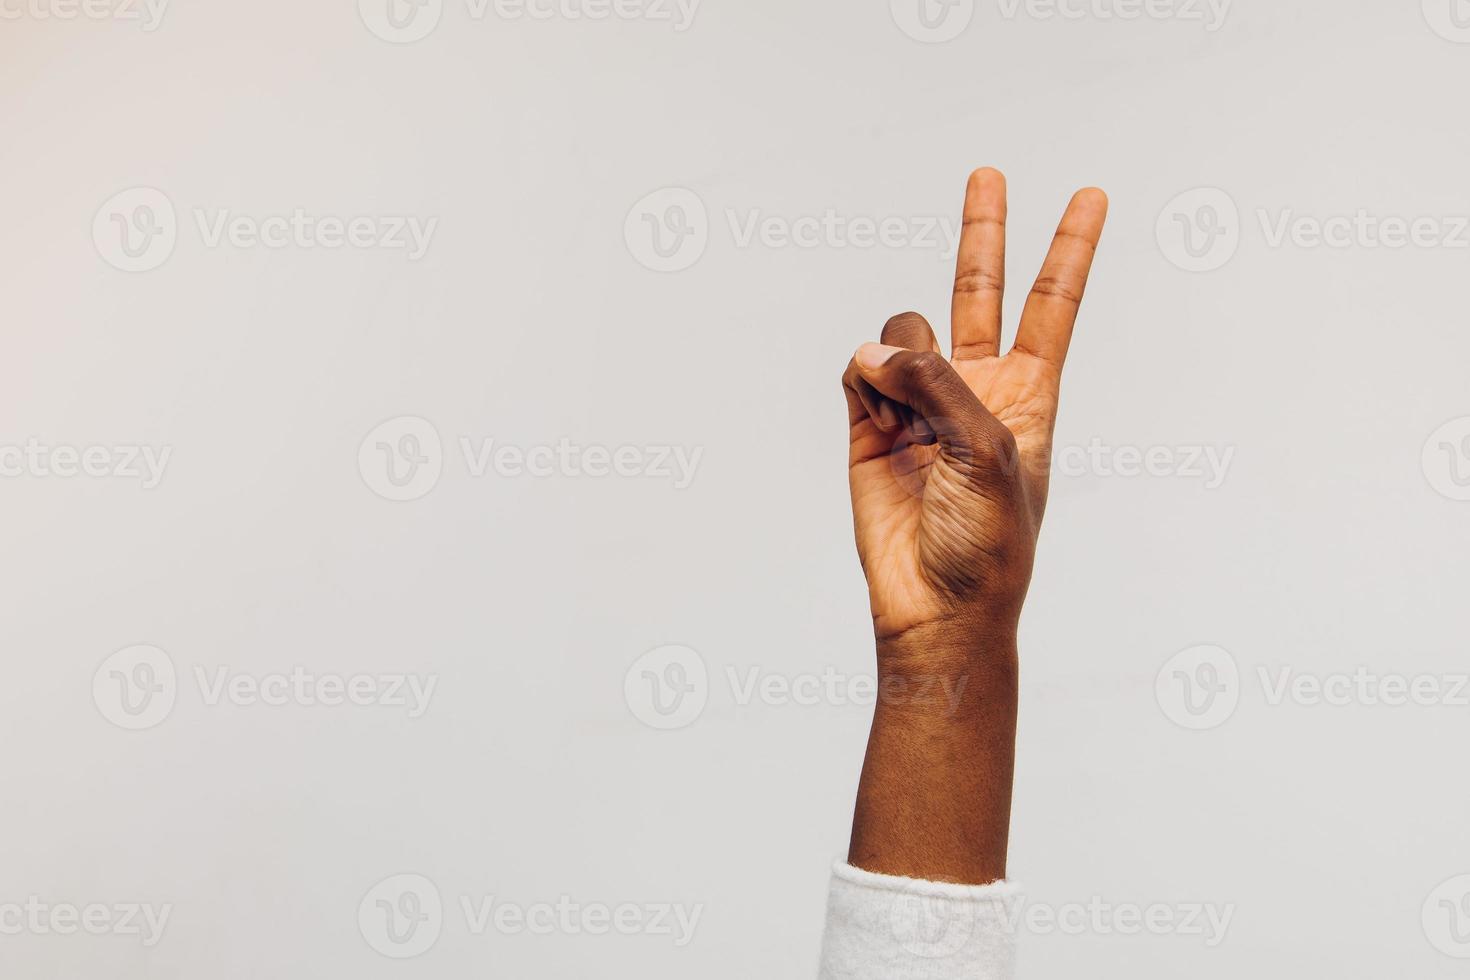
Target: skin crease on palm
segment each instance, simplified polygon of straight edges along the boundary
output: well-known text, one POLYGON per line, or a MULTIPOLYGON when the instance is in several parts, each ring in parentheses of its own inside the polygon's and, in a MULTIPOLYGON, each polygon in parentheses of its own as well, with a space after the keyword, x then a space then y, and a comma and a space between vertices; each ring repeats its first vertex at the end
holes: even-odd
POLYGON ((1062 367, 1107 211, 1107 197, 1094 187, 1078 191, 1069 202, 1038 276, 1024 303, 1014 345, 1000 354, 1005 255, 1006 182, 998 170, 975 170, 967 184, 951 314, 951 357, 946 359, 929 324, 915 312, 889 319, 877 344, 862 344, 843 375, 850 433, 849 476, 857 548, 867 580, 877 646, 879 692, 855 806, 848 863, 878 873, 964 883, 984 883, 1004 878, 1006 871, 1019 681, 1016 635, 1046 501, 1051 447, 1062 367), (941 699, 913 695, 937 682, 951 696, 941 699))

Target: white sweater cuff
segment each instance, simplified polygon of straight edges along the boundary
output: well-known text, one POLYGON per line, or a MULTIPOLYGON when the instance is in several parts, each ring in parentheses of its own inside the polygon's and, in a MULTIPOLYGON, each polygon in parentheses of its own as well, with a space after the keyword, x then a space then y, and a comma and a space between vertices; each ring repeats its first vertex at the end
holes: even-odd
POLYGON ((837 862, 831 878, 819 976, 826 980, 1013 980, 1015 968, 1015 937, 1011 922, 1021 894, 1018 886, 1005 880, 975 887, 878 874, 837 862))

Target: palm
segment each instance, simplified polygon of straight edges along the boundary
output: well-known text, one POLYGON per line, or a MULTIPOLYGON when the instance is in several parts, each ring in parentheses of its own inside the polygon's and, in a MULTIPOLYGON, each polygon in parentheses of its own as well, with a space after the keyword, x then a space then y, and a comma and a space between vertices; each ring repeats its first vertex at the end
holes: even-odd
POLYGON ((1016 352, 1000 357, 989 357, 953 362, 957 371, 988 410, 1010 430, 1023 454, 1045 454, 1049 448, 1057 404, 1058 372, 1047 362, 1016 352))
MULTIPOLYGON (((1101 192, 1079 191, 1068 207, 1036 284, 1028 296, 1014 347, 1002 357, 999 353, 1004 261, 1005 187, 997 171, 981 170, 972 175, 967 192, 952 311, 953 367, 986 410, 1011 434, 1013 455, 1011 472, 982 489, 965 477, 937 446, 915 439, 912 425, 884 431, 866 411, 850 412, 850 480, 858 548, 868 580, 874 615, 880 634, 901 632, 942 613, 944 606, 966 590, 982 588, 1001 560, 1021 561, 1029 578, 1030 554, 1045 502, 1051 439, 1057 406, 1061 367, 1106 208, 1101 192)), ((910 314, 891 320, 882 337, 885 345, 921 350, 940 350, 923 318, 910 314)))

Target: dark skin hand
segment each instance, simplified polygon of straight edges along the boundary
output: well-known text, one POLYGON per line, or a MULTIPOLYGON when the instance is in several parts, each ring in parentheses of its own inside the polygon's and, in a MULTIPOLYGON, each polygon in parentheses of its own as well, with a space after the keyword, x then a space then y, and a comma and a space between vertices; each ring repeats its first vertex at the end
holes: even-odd
POLYGON ((1000 355, 1006 212, 1005 178, 987 167, 968 178, 951 313, 951 358, 945 359, 930 325, 916 312, 896 315, 882 328, 881 343, 861 346, 843 376, 850 431, 849 474, 857 547, 867 581, 877 644, 879 695, 856 803, 848 863, 878 873, 964 883, 985 883, 1005 877, 1014 754, 1018 670, 1016 636, 1045 505, 1061 371, 1107 209, 1107 197, 1095 187, 1078 191, 1069 203, 1038 277, 1027 297, 1014 345, 1000 355))

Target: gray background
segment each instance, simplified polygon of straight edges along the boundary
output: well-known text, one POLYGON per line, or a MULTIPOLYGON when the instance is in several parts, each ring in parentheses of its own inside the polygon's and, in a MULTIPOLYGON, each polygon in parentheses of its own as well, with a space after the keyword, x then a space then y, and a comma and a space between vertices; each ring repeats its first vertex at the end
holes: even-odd
POLYGON ((951 256, 931 247, 738 246, 726 215, 956 218, 967 171, 994 164, 1010 177, 1012 318, 1070 191, 1102 185, 1113 205, 1066 374, 1058 445, 1234 447, 1223 484, 1186 476, 1058 475, 1022 631, 1024 674, 1011 869, 1036 901, 1233 904, 1229 936, 1212 948, 1195 935, 1025 935, 1022 975, 1450 977, 1465 968, 1426 936, 1420 909, 1438 884, 1470 870, 1467 706, 1268 705, 1255 670, 1461 673, 1468 503, 1441 492, 1420 451, 1439 425, 1470 414, 1463 287, 1467 249, 1271 246, 1257 212, 1450 218, 1467 213, 1463 100, 1470 47, 1433 28, 1437 5, 1237 0, 1216 31, 1193 19, 1040 16, 979 0, 956 38, 928 44, 906 34, 887 5, 704 1, 686 31, 656 19, 476 18, 453 0, 430 35, 404 45, 376 37, 350 2, 171 5, 154 31, 120 18, 47 20, 26 7, 0 25, 0 267, 5 268, 0 444, 172 446, 162 482, 21 473, 0 478, 0 600, 4 645, 0 901, 172 903, 167 933, 150 949, 131 936, 0 935, 0 973, 16 977, 797 977, 814 973, 829 862, 843 852, 870 709, 857 704, 735 704, 724 671, 871 673, 871 632, 848 514, 840 369, 892 312, 918 308, 946 334, 951 256), (456 906, 464 894, 513 902, 703 903, 695 941, 678 949, 667 935, 468 935, 456 906), (205 246, 194 210, 438 217, 425 257, 381 249, 205 246), (422 718, 392 707, 205 704, 194 668, 261 675, 299 665, 317 674, 434 673, 439 687, 422 718), (704 451, 691 486, 653 477, 467 475, 458 436, 522 445, 676 445, 704 451), (406 871, 432 878, 447 905, 442 936, 419 958, 382 957, 358 930, 358 904, 378 880, 406 871), (164 649, 179 671, 177 705, 156 727, 126 732, 93 699, 93 675, 113 652, 140 643, 164 649), (655 731, 624 700, 624 677, 645 652, 669 643, 694 648, 709 668, 708 706, 685 728, 655 731), (357 465, 360 442, 398 416, 427 418, 444 438, 442 478, 420 500, 385 501, 357 465), (93 219, 120 190, 156 187, 177 208, 178 246, 157 269, 120 272, 92 240, 93 219), (1239 708, 1203 732, 1175 725, 1154 689, 1171 655, 1208 642, 1239 662, 1239 708), (688 188, 707 210, 707 248, 687 269, 653 272, 624 237, 630 208, 663 187, 688 188), (1181 270, 1155 224, 1178 194, 1217 187, 1239 208, 1234 257, 1208 273, 1181 270))

